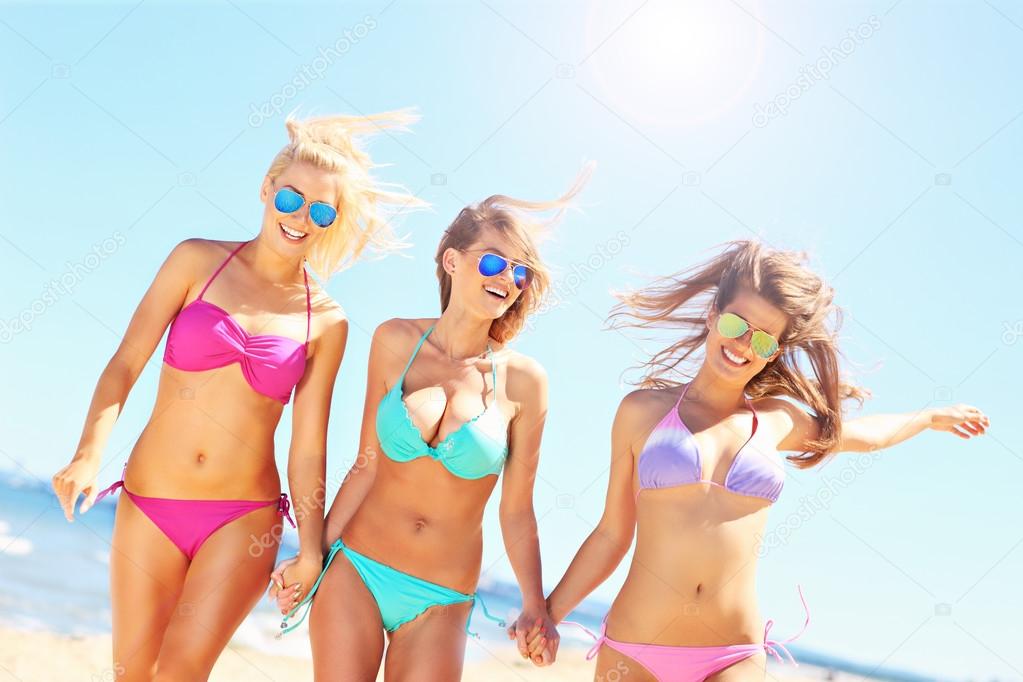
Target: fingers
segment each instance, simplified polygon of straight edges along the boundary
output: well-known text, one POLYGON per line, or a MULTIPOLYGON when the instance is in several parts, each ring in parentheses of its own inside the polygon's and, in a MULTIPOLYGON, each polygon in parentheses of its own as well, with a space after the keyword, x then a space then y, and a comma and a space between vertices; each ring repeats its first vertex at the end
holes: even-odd
POLYGON ((58 494, 58 498, 65 516, 68 522, 74 522, 74 509, 80 492, 74 488, 73 484, 66 484, 58 494))
POLYGON ((99 492, 96 484, 89 487, 89 491, 85 498, 79 507, 79 514, 83 514, 90 510, 94 504, 99 492))
POLYGON ((527 645, 529 657, 535 659, 539 657, 542 652, 546 649, 548 642, 545 634, 543 634, 538 637, 530 641, 527 645))
POLYGON ((302 595, 302 585, 297 583, 282 590, 278 591, 276 597, 278 607, 282 614, 286 615, 301 601, 302 595))
POLYGON ((521 656, 524 658, 528 658, 528 647, 526 639, 527 631, 517 626, 516 633, 517 646, 521 656))

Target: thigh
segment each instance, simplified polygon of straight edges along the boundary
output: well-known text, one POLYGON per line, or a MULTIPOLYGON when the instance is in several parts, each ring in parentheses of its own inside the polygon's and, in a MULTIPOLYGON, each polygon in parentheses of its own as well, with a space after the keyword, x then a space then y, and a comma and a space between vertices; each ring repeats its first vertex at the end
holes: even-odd
POLYGON ((415 619, 400 626, 392 635, 388 646, 384 669, 386 682, 445 682, 461 679, 467 635, 464 629, 473 603, 469 602, 429 608, 415 619))
POLYGON ((152 679, 165 631, 178 601, 188 567, 188 559, 122 490, 116 508, 110 554, 110 590, 112 605, 113 670, 117 679, 123 682, 152 679))
POLYGON ((767 655, 763 652, 759 652, 708 677, 706 682, 738 682, 761 681, 765 680, 767 655))
POLYGON ((339 681, 370 682, 376 680, 383 654, 384 638, 380 613, 375 600, 355 569, 340 550, 328 568, 313 598, 309 621, 309 633, 314 665, 314 677, 317 682, 339 681))
POLYGON ((655 676, 641 664, 632 658, 625 655, 605 644, 600 649, 596 659, 594 682, 617 682, 625 680, 629 682, 658 682, 655 676))
POLYGON ((275 538, 268 547, 266 537, 278 519, 276 505, 269 505, 250 512, 230 522, 209 536, 196 553, 186 575, 178 606, 171 617, 158 658, 157 680, 203 680, 207 678, 217 659, 240 624, 256 604, 269 583, 278 542, 275 538))

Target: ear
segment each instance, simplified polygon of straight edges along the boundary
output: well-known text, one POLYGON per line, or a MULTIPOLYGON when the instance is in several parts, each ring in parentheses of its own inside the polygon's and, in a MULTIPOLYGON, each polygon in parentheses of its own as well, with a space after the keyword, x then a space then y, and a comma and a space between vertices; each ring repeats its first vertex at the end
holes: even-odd
POLYGON ((457 249, 449 247, 444 252, 442 256, 442 265, 449 276, 452 275, 455 270, 459 253, 457 249))
POLYGON ((265 176, 261 185, 260 194, 260 200, 262 203, 266 203, 270 196, 272 189, 272 183, 271 179, 267 176, 265 176))

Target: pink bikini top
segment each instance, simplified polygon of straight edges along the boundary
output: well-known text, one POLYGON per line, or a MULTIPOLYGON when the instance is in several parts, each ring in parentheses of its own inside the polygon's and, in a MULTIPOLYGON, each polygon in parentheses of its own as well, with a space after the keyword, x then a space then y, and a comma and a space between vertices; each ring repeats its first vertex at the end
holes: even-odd
MULTIPOLYGON (((698 483, 710 483, 741 495, 763 498, 773 503, 779 496, 784 484, 784 471, 776 455, 758 450, 745 450, 756 431, 759 422, 754 410, 752 434, 736 454, 728 471, 723 485, 702 478, 702 464, 697 444, 693 435, 681 420, 679 407, 691 383, 687 384, 673 408, 661 420, 650 434, 639 457, 638 469, 640 490, 654 488, 669 488, 698 483)), ((746 405, 753 411, 752 403, 746 398, 746 405)))
POLYGON ((212 282, 247 241, 235 248, 208 280, 197 298, 182 309, 171 324, 165 348, 164 362, 177 369, 192 372, 211 370, 237 362, 247 382, 257 392, 287 405, 293 390, 304 374, 311 319, 311 304, 307 273, 303 267, 307 304, 307 330, 305 343, 277 335, 250 335, 222 308, 203 300, 203 296, 212 282))

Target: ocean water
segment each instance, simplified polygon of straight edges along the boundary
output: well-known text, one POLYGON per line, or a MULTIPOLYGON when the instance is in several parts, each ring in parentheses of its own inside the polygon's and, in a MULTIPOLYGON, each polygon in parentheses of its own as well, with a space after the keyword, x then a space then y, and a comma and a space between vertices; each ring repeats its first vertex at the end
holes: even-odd
MULTIPOLYGON (((0 470, 0 610, 8 627, 73 635, 109 633, 111 626, 108 579, 110 540, 118 495, 106 498, 72 524, 67 523, 48 483, 18 474, 0 470)), ((264 598, 243 622, 233 641, 263 651, 301 657, 310 656, 305 624, 280 640, 276 639, 281 618, 279 612, 264 598)), ((798 661, 863 676, 867 679, 919 682, 934 679, 903 671, 878 669, 792 644, 787 647, 798 661)), ((519 608, 518 586, 500 581, 482 581, 478 589, 492 614, 511 620, 519 608)), ((470 628, 481 635, 483 648, 468 645, 467 656, 485 656, 486 643, 506 640, 505 631, 483 617, 481 609, 475 609, 470 628)), ((570 617, 596 632, 608 605, 595 600, 586 600, 570 617)), ((576 627, 565 626, 558 628, 564 644, 590 645, 593 641, 576 627)), ((283 558, 297 552, 297 535, 288 527, 279 553, 283 558)))
MULTIPOLYGON (((70 635, 85 635, 111 632, 111 616, 109 602, 109 550, 116 505, 120 492, 103 500, 84 515, 77 516, 74 523, 67 523, 48 482, 0 470, 0 609, 6 625, 17 629, 38 630, 70 635)), ((291 655, 309 656, 305 625, 279 640, 275 639, 281 619, 279 612, 264 598, 243 623, 235 637, 236 642, 264 650, 272 650, 291 655)), ((482 580, 478 589, 492 615, 509 619, 516 613, 520 603, 517 585, 482 580)), ((476 607, 470 627, 485 640, 504 640, 504 631, 482 615, 482 610, 476 607)), ((607 604, 587 601, 572 617, 592 629, 597 629, 607 604)), ((297 552, 297 535, 288 525, 279 554, 282 559, 297 552)), ((592 640, 575 628, 564 628, 563 639, 587 643, 592 640)))

